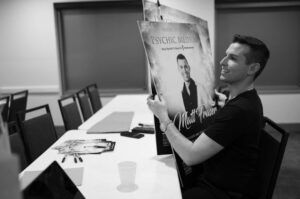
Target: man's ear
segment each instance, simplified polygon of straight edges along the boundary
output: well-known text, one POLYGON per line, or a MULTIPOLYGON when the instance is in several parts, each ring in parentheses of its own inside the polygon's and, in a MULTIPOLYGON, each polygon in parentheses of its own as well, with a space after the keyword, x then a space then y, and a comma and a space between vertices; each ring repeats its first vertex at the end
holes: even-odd
POLYGON ((254 63, 250 64, 250 65, 248 69, 248 75, 254 75, 259 71, 261 66, 260 67, 260 63, 254 63))

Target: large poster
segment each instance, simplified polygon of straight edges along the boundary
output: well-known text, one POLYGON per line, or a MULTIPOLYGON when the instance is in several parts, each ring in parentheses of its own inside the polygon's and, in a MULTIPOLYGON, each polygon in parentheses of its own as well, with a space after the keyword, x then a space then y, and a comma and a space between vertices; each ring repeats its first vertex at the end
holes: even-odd
POLYGON ((207 72, 211 66, 205 63, 205 57, 196 26, 192 24, 176 23, 148 22, 144 21, 139 23, 140 30, 151 69, 151 74, 157 90, 166 99, 170 116, 171 118, 180 117, 180 113, 186 113, 190 115, 199 107, 210 104, 212 101, 212 88, 208 88, 210 78, 207 72))
MULTIPOLYGON (((192 101, 190 106, 186 105, 188 102, 185 97, 179 98, 180 94, 178 88, 181 86, 183 93, 182 95, 187 96, 187 92, 183 85, 183 80, 184 74, 180 77, 179 71, 173 71, 175 74, 174 78, 168 79, 173 75, 171 72, 167 79, 171 81, 175 79, 175 83, 163 84, 168 88, 165 94, 167 97, 173 99, 169 102, 170 106, 171 115, 181 112, 188 111, 196 106, 200 106, 209 102, 215 86, 215 70, 212 59, 212 55, 209 36, 208 25, 207 21, 203 19, 173 8, 160 4, 158 0, 155 2, 148 0, 143 0, 144 17, 145 21, 162 22, 174 22, 195 24, 199 38, 198 44, 199 46, 199 54, 196 53, 200 61, 188 60, 190 59, 189 55, 185 56, 190 67, 189 75, 199 86, 196 97, 190 97, 195 101, 192 101)), ((160 154, 172 153, 170 145, 165 135, 160 132, 158 119, 155 118, 157 153, 160 154)), ((174 56, 169 60, 175 67, 177 63, 174 63, 174 56)), ((152 80, 152 93, 156 93, 154 86, 154 82, 152 80)), ((155 76, 156 72, 152 70, 151 74, 155 76)), ((197 92, 192 92, 192 96, 194 94, 197 92)))
MULTIPOLYGON (((213 94, 206 84, 209 79, 207 72, 211 66, 205 62, 205 54, 199 36, 196 24, 180 23, 175 23, 155 22, 143 21, 138 23, 142 39, 149 63, 152 77, 155 89, 159 96, 163 96, 166 102, 169 116, 181 133, 190 140, 196 139, 200 134, 203 129, 205 129, 212 119, 217 109, 214 105, 212 98, 213 94)), ((181 177, 182 184, 186 184, 191 181, 187 176, 191 176, 192 168, 185 165, 176 153, 174 153, 177 162, 177 166, 181 177)), ((161 139, 163 135, 161 132, 156 132, 157 148, 163 147, 165 141, 161 139)))
MULTIPOLYGON (((152 80, 152 93, 162 95, 167 102, 169 115, 182 134, 192 141, 196 139, 212 120, 217 109, 214 105, 212 97, 215 86, 215 70, 213 62, 207 21, 203 19, 173 8, 160 4, 158 0, 155 2, 148 0, 143 0, 144 20, 149 22, 140 22, 139 25, 146 53, 148 58, 152 80)), ((158 154, 174 153, 179 174, 182 186, 186 186, 192 181, 194 169, 185 165, 176 152, 172 150, 166 136, 160 131, 159 124, 159 120, 155 117, 156 140, 157 150, 158 154)))

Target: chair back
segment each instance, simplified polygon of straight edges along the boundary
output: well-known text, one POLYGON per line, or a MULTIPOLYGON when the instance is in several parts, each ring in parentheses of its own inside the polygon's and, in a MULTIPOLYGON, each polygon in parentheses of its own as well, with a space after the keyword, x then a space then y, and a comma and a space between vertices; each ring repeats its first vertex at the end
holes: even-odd
POLYGON ((9 137, 10 145, 12 153, 16 154, 18 157, 19 158, 20 170, 21 171, 27 167, 28 165, 27 157, 26 155, 24 143, 20 133, 20 130, 18 126, 16 121, 15 121, 8 123, 9 137))
POLYGON ((74 129, 78 129, 78 127, 82 124, 82 120, 80 114, 76 101, 75 96, 73 95, 71 95, 58 100, 58 102, 62 116, 65 128, 66 131, 74 129))
POLYGON ((33 161, 45 151, 57 140, 57 136, 55 128, 51 114, 50 109, 48 105, 44 105, 27 110, 23 112, 19 112, 17 115, 17 120, 19 125, 21 129, 21 134, 24 141, 25 147, 26 152, 30 163, 33 161), (22 122, 22 118, 25 113, 25 118, 22 122))
POLYGON ((86 87, 91 103, 92 107, 94 113, 101 109, 102 107, 102 105, 100 97, 98 90, 97 84, 91 84, 86 87))
POLYGON ((289 133, 280 127, 274 122, 265 116, 264 120, 265 122, 265 126, 262 132, 260 140, 260 152, 259 171, 260 181, 259 185, 260 191, 260 195, 259 199, 271 199, 273 194, 282 161, 288 139, 289 133))
POLYGON ((11 94, 10 99, 9 107, 8 122, 15 121, 16 121, 16 114, 21 111, 23 112, 23 115, 20 116, 22 121, 23 119, 24 121, 25 115, 24 111, 26 110, 28 95, 28 90, 24 90, 16 93, 11 94))
POLYGON ((78 91, 76 94, 80 107, 83 119, 85 121, 93 115, 93 112, 90 101, 89 96, 86 89, 81 89, 83 90, 78 91))
POLYGON ((0 100, 0 110, 2 110, 2 114, 1 112, 3 120, 6 121, 8 120, 9 106, 9 100, 10 96, 3 96, 5 97, 1 97, 0 100))

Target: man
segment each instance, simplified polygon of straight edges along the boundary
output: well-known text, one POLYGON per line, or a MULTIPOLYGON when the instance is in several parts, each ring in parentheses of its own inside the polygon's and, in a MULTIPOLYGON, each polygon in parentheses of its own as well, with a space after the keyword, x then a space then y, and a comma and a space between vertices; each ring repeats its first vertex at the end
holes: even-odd
POLYGON ((186 58, 183 54, 179 54, 177 57, 177 67, 184 81, 182 92, 182 97, 185 109, 187 112, 191 112, 192 110, 197 108, 198 106, 197 85, 196 87, 195 81, 191 78, 190 73, 190 67, 186 58))
POLYGON ((224 107, 217 111, 213 123, 192 143, 181 134, 169 118, 165 102, 163 98, 153 100, 149 98, 147 103, 151 111, 159 118, 161 125, 161 129, 166 135, 173 148, 187 165, 194 165, 203 164, 203 173, 197 177, 197 182, 194 187, 183 192, 183 198, 201 198, 205 199, 234 198, 257 198, 258 192, 255 187, 257 174, 256 167, 258 159, 258 143, 262 126, 263 113, 261 101, 254 87, 254 81, 260 75, 264 68, 269 57, 269 50, 263 42, 255 38, 247 36, 235 35, 232 42, 226 51, 226 56, 220 61, 221 69, 220 80, 226 84, 229 92, 228 100, 224 107))
POLYGON ((186 58, 183 54, 178 54, 177 57, 177 67, 182 77, 184 82, 183 87, 181 92, 182 94, 183 103, 186 111, 190 113, 193 109, 197 109, 198 105, 198 98, 197 87, 201 87, 201 96, 199 100, 200 104, 205 104, 209 99, 208 95, 209 96, 204 88, 198 83, 197 83, 192 79, 190 74, 191 70, 190 66, 186 58), (204 98, 208 98, 205 101, 204 98))

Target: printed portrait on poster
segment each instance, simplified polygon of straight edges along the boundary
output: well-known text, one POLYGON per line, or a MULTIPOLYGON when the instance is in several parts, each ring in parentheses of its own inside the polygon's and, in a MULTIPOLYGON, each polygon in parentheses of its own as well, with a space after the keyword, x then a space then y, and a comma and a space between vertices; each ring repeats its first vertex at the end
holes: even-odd
POLYGON ((150 22, 144 21, 138 23, 149 63, 152 76, 157 92, 164 97, 167 103, 169 115, 172 120, 176 120, 178 124, 178 128, 183 130, 191 128, 192 124, 196 122, 196 117, 200 112, 203 106, 206 107, 213 103, 212 98, 213 94, 206 86, 208 79, 207 71, 210 66, 203 61, 205 57, 197 29, 196 24, 178 23, 150 22))
POLYGON ((164 22, 169 22, 188 23, 195 24, 197 28, 202 48, 203 58, 202 62, 209 67, 205 67, 206 71, 205 70, 206 75, 205 77, 207 81, 203 85, 207 90, 207 92, 212 92, 215 87, 215 68, 213 63, 213 59, 210 40, 208 26, 208 22, 204 19, 195 16, 177 9, 173 8, 167 6, 162 4, 158 4, 159 0, 154 2, 149 0, 143 0, 144 18, 145 21, 164 22))

